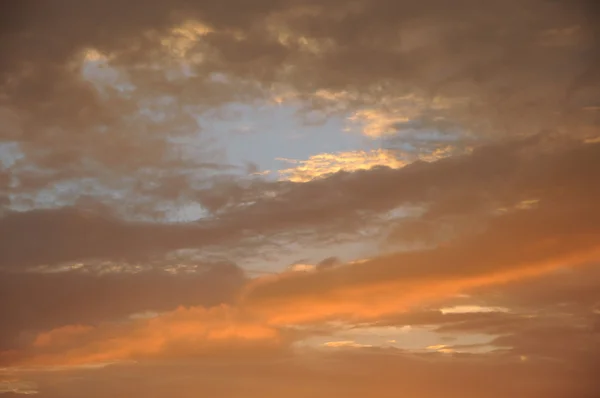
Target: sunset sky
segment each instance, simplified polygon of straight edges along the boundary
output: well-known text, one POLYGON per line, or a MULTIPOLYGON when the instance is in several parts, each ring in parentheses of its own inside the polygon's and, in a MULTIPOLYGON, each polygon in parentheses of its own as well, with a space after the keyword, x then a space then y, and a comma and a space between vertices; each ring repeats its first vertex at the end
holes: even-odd
POLYGON ((599 398, 600 336, 600 1, 589 0, 0 0, 0 398, 32 396, 43 398, 381 398, 599 398))

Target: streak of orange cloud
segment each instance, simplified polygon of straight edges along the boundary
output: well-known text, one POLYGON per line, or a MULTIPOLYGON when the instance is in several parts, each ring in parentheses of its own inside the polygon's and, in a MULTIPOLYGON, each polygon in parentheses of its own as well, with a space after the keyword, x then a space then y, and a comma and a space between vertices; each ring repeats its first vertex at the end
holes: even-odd
MULTIPOLYGON (((320 273, 310 274, 286 274, 280 277, 259 278, 249 286, 248 296, 235 307, 225 305, 208 309, 201 307, 184 308, 147 320, 138 320, 122 326, 102 325, 96 328, 73 325, 40 334, 28 352, 6 357, 10 366, 80 366, 88 364, 140 359, 149 357, 179 355, 185 356, 213 350, 228 350, 251 343, 260 347, 276 347, 283 342, 278 328, 293 324, 315 322, 337 317, 349 320, 369 320, 385 315, 407 311, 412 307, 447 297, 465 290, 539 276, 553 271, 568 264, 579 264, 600 258, 600 245, 554 257, 519 265, 504 271, 494 271, 466 277, 416 278, 398 279, 390 281, 380 280, 363 284, 345 283, 312 293, 308 291, 301 294, 279 295, 258 299, 252 298, 252 289, 271 284, 278 285, 282 280, 311 282, 308 275, 318 277, 320 273)), ((377 265, 366 262, 345 267, 373 267, 377 265)))
POLYGON ((335 288, 330 291, 312 295, 310 294, 286 297, 275 297, 256 301, 248 300, 251 308, 261 314, 272 325, 282 325, 315 322, 340 317, 357 321, 375 319, 382 316, 407 311, 414 307, 445 298, 473 288, 506 283, 523 279, 531 278, 552 272, 568 264, 579 264, 594 260, 600 259, 600 246, 589 251, 524 266, 519 268, 501 272, 494 272, 478 276, 462 278, 451 278, 440 281, 414 280, 403 281, 399 280, 378 282, 361 286, 335 288))
POLYGON ((254 321, 237 309, 226 305, 209 308, 198 307, 183 308, 149 319, 132 321, 122 325, 105 324, 95 327, 67 326, 39 334, 31 348, 25 352, 5 353, 4 359, 10 366, 25 367, 82 366, 97 363, 106 363, 131 360, 142 358, 183 354, 190 355, 200 352, 210 352, 211 350, 239 348, 250 342, 259 347, 278 345, 280 341, 277 331, 266 324, 254 321))
POLYGON ((592 213, 573 230, 575 214, 555 212, 553 208, 543 208, 503 217, 493 221, 485 233, 457 241, 434 249, 411 252, 403 252, 380 257, 360 264, 348 265, 315 273, 277 275, 255 280, 248 285, 242 300, 244 307, 260 314, 272 324, 281 325, 316 321, 339 317, 365 319, 407 310, 414 306, 478 287, 503 283, 537 276, 565 266, 572 266, 600 259, 600 235, 593 223, 592 213), (569 235, 563 232, 570 229, 569 235))
POLYGON ((94 328, 72 325, 40 334, 29 348, 22 352, 2 354, 3 362, 11 366, 71 366, 151 357, 186 356, 215 351, 224 352, 243 347, 282 347, 286 344, 282 328, 301 323, 307 324, 334 319, 361 321, 401 312, 479 287, 501 284, 542 275, 567 266, 575 266, 600 259, 600 238, 594 213, 582 205, 581 213, 564 211, 559 207, 546 207, 542 205, 523 213, 503 215, 493 220, 484 233, 464 237, 445 246, 412 252, 403 252, 314 272, 285 272, 279 275, 262 277, 249 282, 236 304, 208 308, 200 307, 182 308, 148 319, 139 319, 120 324, 101 324, 94 328))

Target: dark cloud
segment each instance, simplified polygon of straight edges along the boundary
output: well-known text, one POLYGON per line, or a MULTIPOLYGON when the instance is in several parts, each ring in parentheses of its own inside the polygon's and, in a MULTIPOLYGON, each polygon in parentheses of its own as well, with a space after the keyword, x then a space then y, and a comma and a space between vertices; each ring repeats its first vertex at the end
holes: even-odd
MULTIPOLYGON (((524 200, 539 199, 539 207, 572 213, 580 224, 595 219, 593 214, 584 215, 587 210, 594 212, 594 202, 600 195, 594 183, 598 178, 599 144, 571 144, 565 149, 548 148, 535 140, 482 148, 469 155, 444 159, 431 163, 415 163, 400 169, 379 168, 351 173, 339 172, 330 177, 306 183, 260 183, 247 189, 230 183, 204 199, 223 209, 223 203, 232 203, 214 218, 193 223, 171 224, 148 223, 126 221, 114 214, 70 208, 9 213, 0 219, 0 232, 4 266, 14 267, 65 262, 93 258, 115 259, 165 253, 173 250, 239 242, 244 237, 297 232, 293 237, 299 239, 301 230, 310 230, 314 239, 314 232, 329 233, 351 232, 371 223, 386 212, 404 205, 419 205, 430 209, 400 237, 417 233, 416 224, 426 222, 436 229, 440 219, 446 216, 469 216, 475 214, 478 228, 465 230, 478 232, 492 218, 494 211, 503 208, 513 208, 524 200), (265 198, 263 193, 269 190, 276 192, 275 198, 265 198), (478 209, 485 209, 483 213, 472 213, 478 209), (578 203, 578 208, 572 208, 572 203, 578 203), (451 204, 459 203, 462 210, 451 204), (248 206, 245 201, 255 201, 248 206)), ((575 221, 568 221, 564 228, 575 226, 575 221)))
POLYGON ((33 337, 40 332, 71 324, 93 325, 104 322, 121 321, 132 315, 147 313, 158 313, 175 310, 178 306, 213 306, 233 301, 239 290, 246 281, 246 277, 241 269, 231 264, 208 264, 193 273, 170 274, 164 271, 120 272, 111 272, 100 274, 83 271, 70 271, 50 273, 2 273, 0 280, 0 315, 4 321, 0 331, 1 349, 15 348, 15 344, 29 344, 28 337, 33 337))
MULTIPOLYGON (((134 171, 146 168, 177 170, 191 168, 206 173, 197 163, 214 162, 214 149, 206 148, 197 155, 177 158, 180 146, 166 138, 197 135, 199 127, 194 116, 223 103, 265 98, 274 85, 286 85, 317 108, 328 108, 313 97, 317 90, 342 90, 350 94, 341 107, 351 112, 364 106, 394 110, 394 97, 413 94, 424 125, 449 123, 477 138, 527 135, 549 129, 570 136, 596 136, 598 131, 596 113, 582 108, 598 105, 598 75, 593 72, 598 62, 598 31, 593 17, 598 11, 591 1, 551 2, 539 0, 511 1, 495 4, 464 0, 449 5, 439 0, 412 2, 385 0, 348 2, 300 2, 293 0, 265 0, 248 4, 234 0, 219 2, 178 0, 171 2, 89 2, 84 5, 67 0, 55 2, 9 1, 2 4, 5 21, 0 32, 0 49, 4 55, 0 70, 0 102, 7 128, 2 130, 2 140, 18 142, 28 164, 44 170, 47 183, 89 177, 108 189, 128 188, 130 201, 140 192, 129 184, 143 178, 134 171), (121 85, 136 87, 128 91, 106 86, 100 91, 81 76, 79 62, 85 49, 94 49, 110 57, 109 65, 119 70, 121 85), (213 30, 188 44, 186 58, 194 75, 170 73, 181 67, 173 28, 197 21, 213 30), (228 77, 226 82, 211 81, 213 71, 228 77), (440 96, 447 105, 437 106, 433 97, 440 96), (161 118, 148 116, 148 109, 161 118), (192 60, 200 54, 202 62, 192 60)), ((19 184, 12 189, 19 193, 39 170, 14 167, 19 184)), ((161 178, 161 185, 179 177, 177 171, 161 178)))
POLYGON ((598 194, 593 183, 600 168, 597 163, 599 146, 595 144, 567 144, 567 149, 549 148, 535 139, 481 148, 468 155, 443 159, 432 163, 418 162, 400 169, 378 168, 350 173, 341 171, 330 177, 301 184, 285 183, 277 188, 278 195, 273 199, 260 199, 252 205, 225 212, 220 219, 243 228, 255 228, 264 233, 300 228, 311 229, 333 227, 339 231, 347 232, 364 227, 384 214, 401 206, 422 206, 428 211, 412 224, 404 236, 417 233, 417 225, 437 229, 444 217, 459 216, 460 220, 469 221, 468 216, 475 216, 476 225, 502 208, 513 209, 523 201, 539 200, 542 206, 570 207, 574 200, 581 205, 591 204, 598 194))
POLYGON ((63 208, 54 210, 37 210, 26 212, 15 212, 6 214, 0 221, 1 250, 3 254, 1 263, 3 267, 16 268, 27 266, 53 264, 95 258, 123 259, 144 257, 155 252, 163 253, 180 248, 211 242, 219 233, 213 230, 209 231, 194 225, 169 225, 153 223, 135 223, 124 221, 113 216, 95 212, 80 211, 76 208, 63 208))
POLYGON ((323 270, 335 267, 337 265, 343 264, 339 258, 335 257, 329 257, 325 259, 316 264, 316 269, 319 270, 323 270))

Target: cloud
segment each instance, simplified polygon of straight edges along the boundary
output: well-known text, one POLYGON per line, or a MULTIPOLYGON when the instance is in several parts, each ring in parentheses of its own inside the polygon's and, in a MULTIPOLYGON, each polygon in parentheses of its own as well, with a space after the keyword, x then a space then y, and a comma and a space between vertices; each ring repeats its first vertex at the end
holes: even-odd
POLYGON ((232 264, 200 264, 199 269, 193 273, 172 274, 159 270, 144 270, 139 272, 119 271, 99 274, 85 269, 72 271, 45 273, 36 272, 22 273, 1 273, 0 294, 4 299, 0 305, 0 312, 4 321, 0 330, 1 342, 0 347, 5 350, 29 344, 37 333, 72 324, 93 325, 100 323, 126 320, 133 315, 151 311, 157 313, 173 311, 178 307, 196 305, 212 306, 233 301, 246 280, 242 270, 232 264))
MULTIPOLYGON (((409 312, 376 318, 368 327, 401 327, 405 325, 429 328, 441 336, 455 336, 484 335, 489 336, 488 350, 528 359, 577 364, 586 369, 593 363, 596 356, 599 335, 597 306, 600 299, 598 294, 597 261, 586 266, 573 268, 561 268, 537 277, 471 289, 468 295, 444 298, 443 303, 433 303, 409 312), (466 306, 477 302, 477 307, 501 306, 504 311, 484 312, 444 312, 444 305, 466 306)), ((461 347, 444 342, 448 349, 460 349, 461 347)))
POLYGON ((39 392, 35 383, 27 382, 22 381, 18 379, 4 379, 0 376, 0 393, 3 397, 8 398, 12 396, 21 397, 24 395, 29 395, 38 394, 39 392))
POLYGON ((403 309, 408 309, 423 302, 446 296, 477 287, 496 284, 538 275, 563 266, 598 260, 599 250, 597 243, 599 231, 594 227, 595 217, 581 206, 583 213, 579 214, 551 207, 546 210, 530 210, 525 214, 514 214, 493 220, 484 232, 459 239, 447 245, 427 250, 391 254, 359 264, 335 268, 318 273, 276 277, 257 281, 246 294, 246 303, 260 311, 265 311, 282 323, 307 322, 339 316, 361 318, 376 317, 403 309), (584 218, 590 220, 576 226, 572 220, 584 218), (564 234, 568 227, 569 235, 564 234))
POLYGON ((356 112, 349 120, 356 122, 361 122, 365 124, 364 133, 368 136, 377 137, 389 134, 394 134, 397 132, 396 125, 399 124, 409 122, 409 118, 405 116, 392 115, 386 114, 380 111, 372 110, 362 110, 356 112))
POLYGON ((340 171, 345 171, 350 172, 358 170, 367 170, 378 166, 382 166, 392 168, 399 168, 404 166, 408 163, 401 160, 394 152, 381 150, 367 151, 356 151, 335 153, 331 154, 327 153, 315 155, 311 156, 308 160, 300 161, 285 159, 277 159, 293 163, 300 163, 296 167, 280 170, 279 173, 284 179, 294 182, 305 182, 313 179, 330 175, 340 171))
MULTIPOLYGON (((416 162, 400 169, 378 168, 349 173, 342 171, 325 178, 301 184, 280 183, 273 186, 272 196, 254 198, 252 205, 238 207, 221 214, 221 220, 241 228, 250 228, 259 233, 300 230, 307 229, 314 237, 320 231, 349 233, 377 223, 393 211, 403 207, 418 207, 426 212, 418 218, 400 218, 396 227, 407 229, 396 239, 402 243, 403 238, 409 238, 416 229, 415 223, 402 225, 407 222, 416 221, 435 230, 443 222, 458 230, 459 222, 465 223, 466 229, 480 229, 499 208, 518 209, 520 203, 534 199, 549 205, 567 206, 570 201, 587 201, 596 195, 590 184, 596 177, 596 145, 571 143, 538 136, 534 139, 480 148, 467 155, 445 158, 432 163, 416 162)), ((390 219, 386 217, 385 222, 390 226, 390 219)))
POLYGON ((324 153, 312 156, 306 160, 297 160, 280 158, 276 159, 296 166, 285 169, 279 170, 281 179, 293 182, 307 182, 317 178, 323 178, 334 174, 341 171, 350 172, 361 170, 368 170, 377 167, 386 167, 394 169, 401 168, 415 161, 422 160, 432 162, 456 153, 450 144, 422 154, 416 154, 405 151, 380 149, 368 151, 355 151, 332 153, 324 153))
POLYGON ((90 212, 76 208, 34 210, 26 212, 10 212, 0 219, 1 250, 4 254, 0 263, 5 268, 21 268, 27 266, 53 264, 95 258, 125 259, 155 252, 163 253, 188 246, 185 242, 195 242, 188 245, 208 243, 215 237, 215 230, 208 233, 201 228, 193 225, 171 225, 158 223, 130 222, 114 216, 94 211, 90 212))
POLYGON ((135 320, 123 323, 103 323, 96 327, 91 327, 80 325, 70 325, 57 328, 38 334, 31 346, 21 351, 6 351, 2 353, 2 364, 10 364, 11 368, 28 367, 72 367, 113 363, 130 360, 176 357, 189 357, 217 352, 224 356, 228 352, 236 355, 246 350, 266 349, 275 348, 283 342, 277 330, 267 325, 258 323, 235 308, 225 305, 208 308, 198 307, 180 308, 153 318, 135 320))
POLYGON ((464 313, 478 313, 499 312, 504 312, 508 311, 506 308, 496 307, 468 306, 457 306, 453 307, 440 308, 441 314, 464 313))
MULTIPOLYGON (((67 2, 49 5, 13 1, 3 4, 4 15, 16 15, 3 24, 0 46, 5 59, 0 67, 1 111, 6 128, 1 139, 16 143, 30 167, 14 166, 15 192, 39 193, 43 186, 82 180, 123 192, 131 202, 139 199, 140 183, 146 179, 138 170, 146 170, 166 184, 186 170, 209 182, 212 174, 201 165, 222 159, 199 132, 197 116, 229 102, 247 102, 270 99, 274 87, 286 87, 309 108, 354 114, 381 121, 370 128, 393 131, 404 113, 412 120, 424 121, 424 129, 445 123, 456 126, 467 136, 494 140, 551 130, 570 136, 597 136, 597 125, 587 108, 597 105, 597 27, 591 16, 596 10, 590 1, 548 2, 537 0, 491 5, 462 0, 449 8, 443 1, 430 0, 417 4, 387 0, 346 2, 259 1, 249 6, 237 0, 227 0, 222 6, 182 1, 145 3, 142 12, 138 3, 97 2, 85 7, 67 2), (84 62, 97 62, 101 53, 106 59, 106 71, 92 73, 95 80, 108 73, 117 77, 100 88, 81 72, 84 62), (542 37, 572 37, 563 45, 546 45, 542 37), (201 139, 200 151, 184 151, 188 139, 201 139), (91 27, 100 16, 107 22, 101 27, 91 27), (30 192, 32 179, 45 181, 30 192), (245 10, 244 17, 225 11, 233 9, 245 10)), ((153 202, 160 196, 152 192, 144 192, 153 202)), ((186 192, 188 202, 194 196, 186 192)))
MULTIPOLYGON (((181 309, 146 320, 142 319, 130 322, 120 328, 103 323, 83 340, 71 339, 64 362, 80 364, 90 361, 134 359, 151 355, 170 355, 173 344, 177 347, 182 344, 192 350, 204 349, 214 336, 258 338, 276 342, 281 329, 296 324, 308 324, 331 320, 341 320, 354 322, 369 321, 444 300, 458 293, 538 277, 561 268, 580 265, 600 259, 598 215, 582 203, 579 208, 539 207, 520 213, 505 214, 494 219, 483 233, 465 236, 449 244, 430 249, 386 255, 363 262, 338 266, 317 272, 290 272, 258 278, 249 283, 237 302, 225 307, 181 309)), ((39 354, 34 346, 33 353, 25 355, 24 364, 61 362, 60 356, 39 354)), ((7 362, 16 364, 9 356, 7 362)))
MULTIPOLYGON (((475 216, 475 227, 481 229, 498 209, 515 207, 533 198, 539 201, 538 206, 555 206, 560 210, 574 202, 585 209, 600 195, 592 184, 598 177, 597 159, 600 146, 538 136, 531 139, 480 148, 467 155, 451 157, 429 163, 416 162, 397 170, 383 167, 353 172, 340 171, 330 176, 305 183, 277 182, 258 182, 245 187, 231 182, 206 193, 205 202, 213 204, 216 217, 190 223, 172 224, 128 221, 102 210, 83 211, 77 207, 9 213, 0 219, 0 247, 5 254, 2 259, 3 266, 18 267, 57 263, 95 258, 107 259, 140 258, 153 254, 163 254, 178 249, 236 245, 243 248, 249 234, 274 236, 290 234, 293 239, 301 240, 303 230, 310 230, 313 238, 340 233, 350 233, 381 222, 387 213, 404 206, 424 207, 425 212, 420 218, 399 220, 398 228, 406 227, 403 222, 414 220, 435 227, 435 222, 446 222, 450 216, 459 216, 458 220, 467 220, 467 216, 475 216)), ((403 232, 396 237, 410 237, 411 232, 403 232)), ((408 225, 409 231, 416 230, 414 223, 408 225)))
POLYGON ((353 341, 333 341, 324 343, 325 348, 326 347, 333 348, 366 348, 371 347, 370 345, 366 345, 357 343, 353 341))

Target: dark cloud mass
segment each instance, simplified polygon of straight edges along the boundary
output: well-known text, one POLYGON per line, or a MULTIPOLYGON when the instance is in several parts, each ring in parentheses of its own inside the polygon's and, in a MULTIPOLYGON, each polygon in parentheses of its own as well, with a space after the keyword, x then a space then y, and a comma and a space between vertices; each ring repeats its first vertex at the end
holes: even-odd
MULTIPOLYGON (((133 171, 148 166, 200 168, 192 158, 173 160, 174 147, 165 137, 195 134, 199 127, 188 111, 199 113, 216 104, 264 97, 273 85, 286 85, 317 107, 326 105, 311 99, 317 90, 343 91, 352 94, 342 104, 347 110, 370 105, 393 111, 395 97, 411 94, 424 97, 423 121, 442 117, 479 137, 532 134, 547 129, 574 136, 597 135, 597 111, 589 110, 598 105, 598 39, 593 2, 511 1, 494 4, 463 0, 458 2, 424 1, 416 4, 399 1, 307 2, 288 1, 254 1, 251 6, 239 1, 209 2, 93 2, 5 1, 0 45, 4 57, 0 68, 3 124, 2 138, 19 143, 29 162, 45 169, 57 181, 109 174, 108 188, 123 187, 125 177, 142 178, 133 171), (85 51, 92 49, 106 55, 121 74, 122 84, 134 89, 121 91, 106 86, 100 94, 89 81, 82 79, 78 64, 85 51), (213 30, 185 49, 188 60, 197 54, 203 61, 191 62, 192 76, 168 74, 177 68, 176 45, 173 29, 185 22, 198 21, 213 30), (137 111, 159 105, 163 118, 159 121, 137 111), (214 71, 229 77, 228 83, 210 80, 214 71), (433 97, 442 98, 448 105, 435 108, 433 97)), ((20 189, 24 189, 26 176, 33 172, 14 168, 20 189)))
MULTIPOLYGON (((557 148, 535 139, 482 148, 467 156, 445 159, 431 163, 416 163, 401 169, 379 168, 351 173, 342 172, 325 179, 301 184, 275 182, 271 188, 280 192, 275 199, 257 197, 249 207, 243 195, 237 196, 242 200, 215 219, 185 224, 165 224, 145 222, 130 222, 95 211, 80 211, 76 208, 9 213, 0 219, 0 246, 4 255, 0 263, 5 267, 31 266, 97 258, 112 259, 142 258, 146 255, 165 253, 176 249, 195 248, 229 243, 244 236, 243 232, 260 235, 307 229, 327 232, 331 223, 347 231, 370 222, 365 217, 379 216, 402 205, 423 205, 430 209, 419 219, 432 223, 456 215, 467 217, 479 208, 490 217, 494 210, 509 208, 527 200, 540 200, 540 207, 568 213, 573 224, 595 220, 595 204, 600 194, 594 183, 600 176, 600 144, 581 145, 570 142, 557 148), (579 202, 577 208, 572 208, 573 199, 579 202), (457 209, 452 203, 459 204, 464 210, 457 209)), ((401 232, 407 221, 403 220, 398 227, 401 232)), ((408 234, 416 232, 413 224, 408 234)), ((481 221, 482 214, 476 213, 481 221)))
POLYGON ((600 2, 591 0, 352 0, 199 0, 147 1, 0 0, 0 398, 36 393, 41 397, 270 397, 453 397, 594 398, 600 390, 594 382, 600 355, 600 49, 600 2))
POLYGON ((0 283, 0 296, 2 300, 0 311, 4 324, 0 330, 0 339, 3 349, 12 348, 27 341, 35 333, 69 324, 91 324, 134 316, 171 311, 180 306, 201 305, 212 306, 232 301, 245 281, 244 271, 233 265, 218 264, 206 266, 202 273, 172 274, 163 271, 115 272, 100 274, 78 271, 68 271, 53 273, 2 273, 0 283))

